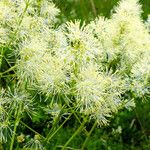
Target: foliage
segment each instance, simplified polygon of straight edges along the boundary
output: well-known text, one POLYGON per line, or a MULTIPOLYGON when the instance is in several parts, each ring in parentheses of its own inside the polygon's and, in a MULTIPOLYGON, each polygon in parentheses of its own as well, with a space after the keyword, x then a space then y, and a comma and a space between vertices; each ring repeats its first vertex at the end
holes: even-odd
MULTIPOLYGON (((113 13, 113 9, 112 8, 117 5, 117 3, 121 0, 53 0, 53 1, 59 9, 60 7, 61 12, 59 16, 59 17, 61 21, 59 22, 65 22, 66 20, 70 20, 79 19, 83 21, 90 22, 90 21, 95 19, 97 16, 98 15, 104 16, 108 18, 113 13)), ((141 0, 139 1, 142 6, 143 11, 142 13, 142 17, 145 21, 147 18, 148 14, 150 14, 150 8, 149 10, 150 2, 149 0, 141 0)))
MULTIPOLYGON (((149 97, 150 65, 150 37, 148 29, 148 22, 144 24, 141 18, 141 7, 137 0, 122 0, 114 10, 114 12, 110 18, 99 17, 87 24, 78 21, 62 24, 58 27, 55 26, 58 21, 57 17, 60 12, 51 1, 45 0, 1 0, 0 3, 0 63, 0 121, 0 144, 3 149, 54 149, 58 148, 67 149, 68 145, 73 145, 72 140, 83 130, 81 137, 82 144, 77 139, 74 147, 85 149, 86 146, 90 148, 92 146, 87 143, 93 131, 99 132, 105 136, 113 135, 112 142, 116 139, 115 132, 119 132, 118 138, 120 137, 121 131, 124 126, 120 127, 120 123, 115 123, 115 130, 108 134, 106 134, 103 126, 107 125, 113 116, 123 111, 127 111, 134 108, 136 104, 140 106, 140 102, 146 101, 149 97), (64 129, 67 128, 67 136, 65 141, 55 141, 61 134, 65 136, 64 129), (102 126, 101 130, 95 129, 102 126), (67 141, 68 134, 70 137, 67 141)), ((99 147, 109 148, 108 144, 102 137, 100 141, 107 145, 99 145, 99 147)), ((115 147, 122 148, 119 144, 115 147)))

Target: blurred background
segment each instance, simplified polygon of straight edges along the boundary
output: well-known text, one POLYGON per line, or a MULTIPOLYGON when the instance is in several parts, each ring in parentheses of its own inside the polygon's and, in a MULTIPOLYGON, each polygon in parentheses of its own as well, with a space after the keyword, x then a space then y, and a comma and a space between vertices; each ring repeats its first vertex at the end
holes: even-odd
MULTIPOLYGON (((60 18, 62 22, 64 22, 68 20, 80 19, 80 20, 88 22, 94 19, 96 16, 101 15, 106 17, 110 17, 111 12, 113 7, 120 1, 118 0, 53 0, 53 1, 56 5, 61 11, 60 18)), ((142 15, 143 19, 147 19, 148 14, 150 14, 150 0, 140 0, 140 2, 142 6, 143 11, 142 15)))

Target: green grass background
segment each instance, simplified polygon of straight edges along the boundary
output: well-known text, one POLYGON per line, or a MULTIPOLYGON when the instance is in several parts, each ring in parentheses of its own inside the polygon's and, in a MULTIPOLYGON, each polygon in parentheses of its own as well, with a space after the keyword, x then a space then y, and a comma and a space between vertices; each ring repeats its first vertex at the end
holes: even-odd
MULTIPOLYGON (((115 6, 118 4, 119 0, 53 0, 56 5, 61 11, 60 17, 63 22, 68 21, 66 20, 71 20, 78 19, 83 20, 87 22, 94 19, 96 16, 101 15, 106 17, 110 17, 111 12, 114 6, 115 6), (94 12, 91 2, 93 2, 95 10, 94 12)), ((147 19, 148 14, 150 14, 150 0, 140 0, 140 3, 142 6, 143 11, 142 16, 145 19, 147 19)))

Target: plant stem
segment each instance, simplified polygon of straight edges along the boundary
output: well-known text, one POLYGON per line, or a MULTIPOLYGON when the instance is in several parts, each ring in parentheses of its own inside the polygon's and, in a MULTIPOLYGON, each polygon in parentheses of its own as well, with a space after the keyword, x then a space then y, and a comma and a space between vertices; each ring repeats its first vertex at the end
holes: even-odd
POLYGON ((19 123, 19 122, 18 118, 15 122, 15 126, 14 127, 12 139, 11 138, 10 150, 13 150, 14 141, 17 127, 19 123))
POLYGON ((70 139, 69 137, 69 139, 65 144, 62 149, 63 150, 65 150, 68 145, 73 139, 83 128, 87 121, 87 118, 85 118, 81 125, 77 130, 71 137, 70 139))
MULTIPOLYGON (((72 109, 70 105, 68 105, 70 104, 66 102, 66 101, 65 99, 66 104, 70 109, 72 113, 73 115, 74 113, 74 115, 79 122, 81 124, 82 124, 79 118, 74 110, 75 109, 72 109)), ((88 133, 86 129, 84 128, 85 133, 87 136, 88 133)), ((68 99, 69 100, 67 96, 66 95, 66 99, 68 99)))
POLYGON ((17 127, 20 121, 20 116, 21 112, 20 114, 22 107, 22 103, 21 103, 18 110, 16 110, 17 112, 17 116, 15 122, 13 131, 13 135, 11 139, 10 148, 10 150, 13 150, 14 141, 16 133, 17 127))
POLYGON ((145 133, 145 130, 140 119, 138 114, 136 110, 136 108, 134 109, 136 117, 141 127, 142 132, 146 141, 147 141, 147 137, 145 133))
POLYGON ((86 138, 86 139, 83 144, 81 150, 85 150, 84 149, 88 140, 90 136, 97 124, 97 122, 96 120, 92 127, 86 138))
POLYGON ((68 117, 59 127, 47 140, 49 143, 49 141, 61 128, 64 124, 68 121, 72 114, 71 113, 68 117))
POLYGON ((34 133, 40 136, 41 138, 46 139, 46 138, 37 132, 26 124, 24 122, 20 121, 20 123, 30 130, 34 133))
POLYGON ((15 65, 13 66, 4 72, 0 73, 0 75, 6 74, 7 73, 13 70, 18 66, 15 65))
POLYGON ((64 105, 61 110, 60 113, 54 123, 52 127, 46 137, 46 140, 47 142, 53 130, 56 126, 59 121, 60 117, 61 117, 61 113, 63 110, 65 106, 66 105, 64 105))
POLYGON ((0 58, 0 71, 1 73, 2 64, 4 52, 3 48, 2 47, 0 58))
POLYGON ((91 5, 94 16, 98 15, 97 14, 94 2, 93 0, 90 0, 91 5))

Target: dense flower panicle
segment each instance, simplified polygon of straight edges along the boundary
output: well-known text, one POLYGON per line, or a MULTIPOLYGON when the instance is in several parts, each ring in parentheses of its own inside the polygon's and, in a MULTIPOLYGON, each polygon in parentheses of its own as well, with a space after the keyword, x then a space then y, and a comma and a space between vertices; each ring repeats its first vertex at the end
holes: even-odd
POLYGON ((106 25, 108 24, 108 20, 105 18, 100 16, 100 17, 97 18, 86 26, 85 29, 88 33, 90 33, 98 39, 99 44, 99 48, 101 52, 105 51, 106 50, 105 43, 104 43, 107 39, 108 41, 108 33, 106 33, 106 25))
POLYGON ((48 22, 50 23, 54 22, 56 20, 56 16, 60 13, 59 9, 57 9, 53 3, 46 1, 42 1, 40 15, 41 13, 41 16, 45 17, 52 22, 48 22))
MULTIPOLYGON (((29 56, 26 56, 24 66, 24 72, 26 72, 26 75, 24 76, 28 75, 28 78, 33 78, 34 81, 40 89, 41 89, 43 93, 50 93, 56 90, 60 91, 59 86, 62 87, 65 82, 66 76, 65 77, 66 72, 65 65, 63 59, 60 58, 62 57, 52 56, 52 55, 50 51, 47 52, 45 48, 44 50, 44 47, 41 47, 41 50, 39 46, 37 49, 32 49, 36 51, 33 54, 30 50, 29 52, 31 52, 31 56, 30 53, 29 54, 29 56), (38 51, 38 48, 40 50, 38 51)), ((31 84, 32 85, 33 81, 31 84)))
MULTIPOLYGON (((47 0, 43 0, 39 3, 37 0, 2 0, 0 3, 0 24, 5 28, 9 29, 10 33, 10 36, 15 36, 16 40, 19 40, 20 38, 24 38, 23 39, 30 35, 31 33, 35 35, 38 31, 38 33, 45 29, 45 28, 49 28, 49 26, 53 26, 53 25, 57 20, 55 19, 56 17, 59 13, 59 11, 52 2, 48 2, 47 0), (38 5, 40 4, 40 8, 38 5)), ((13 43, 12 39, 9 43, 13 43)))
POLYGON ((44 20, 43 19, 39 17, 25 16, 22 21, 21 27, 22 31, 21 29, 20 33, 22 37, 27 37, 31 35, 36 36, 37 33, 38 35, 40 31, 44 26, 44 22, 43 24, 44 20))
POLYGON ((9 31, 8 30, 2 27, 0 29, 0 44, 2 44, 2 45, 7 43, 9 40, 9 35, 8 37, 9 31))
POLYGON ((133 66, 132 71, 132 77, 134 78, 133 83, 133 91, 134 89, 137 93, 137 95, 141 97, 142 96, 146 94, 150 94, 150 90, 149 92, 150 86, 150 51, 148 52, 147 52, 143 59, 142 59, 137 63, 133 66))
POLYGON ((139 19, 142 12, 141 7, 141 5, 139 5, 139 0, 121 0, 119 3, 119 7, 116 7, 115 11, 117 12, 115 13, 122 15, 130 17, 131 16, 135 17, 139 17, 139 19))
POLYGON ((150 38, 148 32, 146 28, 142 22, 140 16, 141 11, 141 7, 136 0, 130 1, 126 0, 128 1, 122 1, 118 4, 120 5, 115 9, 115 13, 113 14, 111 19, 107 19, 107 20, 100 17, 94 22, 90 23, 88 26, 89 30, 93 32, 101 43, 102 50, 104 55, 102 60, 106 59, 106 53, 107 55, 107 60, 105 61, 112 62, 116 60, 119 65, 120 63, 120 67, 118 66, 119 71, 120 70, 126 70, 127 67, 131 66, 143 57, 143 55, 146 51, 150 51, 150 38))
POLYGON ((13 11, 14 7, 12 7, 11 2, 12 1, 6 0, 7 1, 2 0, 0 3, 0 22, 1 24, 4 23, 10 19, 12 18, 10 17, 12 17, 14 12, 13 11))
POLYGON ((55 57, 51 57, 51 55, 46 55, 48 56, 44 57, 39 65, 39 67, 35 73, 35 77, 40 88, 44 93, 50 93, 50 94, 54 92, 54 93, 58 93, 62 92, 64 87, 65 87, 66 77, 66 70, 65 65, 63 61, 61 61, 61 58, 55 57))
POLYGON ((131 61, 131 63, 136 61, 134 60, 136 60, 140 59, 142 55, 141 54, 148 50, 150 50, 149 47, 149 35, 143 23, 142 22, 140 17, 141 9, 140 5, 137 2, 139 1, 133 0, 129 1, 121 1, 119 6, 116 10, 116 12, 117 13, 113 14, 111 21, 110 19, 110 24, 109 31, 112 43, 115 50, 120 50, 126 53, 126 54, 129 58, 131 61), (112 32, 110 31, 114 31, 114 33, 112 32))
POLYGON ((5 45, 7 43, 9 43, 11 35, 12 35, 14 31, 12 30, 14 29, 17 22, 17 18, 16 20, 17 17, 18 19, 17 14, 15 11, 15 8, 12 2, 13 1, 7 0, 5 1, 3 0, 1 1, 0 2, 0 44, 5 45))
POLYGON ((123 91, 123 81, 122 81, 114 75, 108 75, 102 72, 99 72, 97 67, 94 65, 89 65, 91 66, 87 66, 87 68, 83 68, 83 69, 79 75, 79 79, 77 79, 77 83, 76 87, 77 91, 76 90, 77 96, 77 102, 81 112, 92 116, 92 117, 96 118, 98 122, 104 122, 106 123, 105 117, 106 117, 110 116, 112 112, 116 112, 118 108, 117 107, 121 104, 120 97, 120 96, 123 91))
MULTIPOLYGON (((59 11, 56 7, 55 8, 53 3, 45 1, 45 0, 40 3, 40 7, 38 7, 38 1, 34 1, 30 0, 28 4, 27 10, 25 14, 22 18, 20 26, 20 35, 23 41, 21 44, 19 53, 21 58, 22 59, 18 61, 18 76, 19 74, 21 80, 27 82, 32 85, 40 87, 44 86, 45 87, 39 89, 43 89, 45 94, 46 93, 52 90, 50 86, 54 86, 53 80, 57 80, 52 77, 55 77, 56 73, 54 73, 55 69, 57 66, 60 68, 59 64, 64 64, 59 60, 58 64, 56 63, 56 59, 54 64, 54 58, 52 57, 52 53, 56 53, 54 51, 55 48, 56 50, 57 42, 55 39, 55 34, 54 30, 50 29, 50 25, 52 26, 54 19, 59 12, 59 11), (50 69, 53 68, 54 70, 50 69), (51 70, 51 75, 50 73, 51 70)), ((59 76, 59 78, 63 78, 62 73, 59 76)), ((18 5, 20 6, 22 3, 19 1, 18 5)), ((64 69, 64 67, 61 68, 64 69)), ((57 71, 59 70, 58 68, 57 71)), ((58 81, 58 76, 57 79, 58 81)))
POLYGON ((0 22, 3 26, 11 28, 12 31, 18 27, 18 23, 19 25, 22 18, 27 5, 27 4, 28 3, 23 0, 2 0, 0 3, 0 22))
POLYGON ((139 77, 143 77, 144 80, 144 77, 146 79, 145 77, 150 75, 150 58, 149 60, 150 56, 150 53, 147 53, 147 55, 137 63, 133 66, 132 70, 132 74, 133 72, 134 76, 139 77))
POLYGON ((81 27, 80 22, 76 21, 74 24, 73 22, 67 23, 67 31, 66 35, 68 40, 68 46, 67 53, 70 53, 67 55, 70 55, 74 62, 75 62, 79 60, 81 64, 80 64, 81 66, 83 62, 85 64, 90 61, 93 61, 96 55, 100 54, 102 52, 99 49, 99 45, 97 39, 89 32, 88 32, 84 26, 83 24, 81 27), (82 63, 81 62, 82 60, 82 63))
POLYGON ((54 32, 53 30, 47 28, 47 29, 42 32, 44 33, 38 33, 35 38, 34 35, 30 35, 30 38, 23 43, 22 46, 21 51, 20 49, 21 60, 18 62, 20 67, 18 68, 20 75, 21 73, 22 81, 24 77, 25 79, 29 81, 30 85, 33 85, 41 90, 42 93, 52 94, 55 90, 56 93, 62 90, 64 86, 66 81, 67 67, 68 67, 66 63, 65 62, 66 57, 64 55, 63 51, 63 47, 65 43, 61 43, 61 41, 56 40, 58 39, 62 40, 59 36, 63 35, 59 33, 59 31, 54 32))
MULTIPOLYGON (((41 17, 39 18, 29 16, 24 19, 22 24, 24 29, 32 32, 27 41, 23 43, 23 46, 20 52, 21 58, 20 63, 24 70, 20 76, 28 77, 28 81, 33 80, 29 83, 38 89, 43 93, 47 94, 68 93, 69 88, 77 90, 74 92, 76 96, 76 100, 78 108, 81 112, 95 118, 101 124, 106 124, 107 120, 106 118, 110 116, 114 112, 116 112, 121 103, 121 95, 124 91, 125 86, 125 80, 122 80, 121 71, 123 71, 127 75, 126 68, 130 69, 135 77, 138 71, 146 72, 141 70, 144 64, 142 63, 146 63, 146 67, 148 62, 142 61, 142 57, 144 57, 146 51, 149 51, 149 42, 150 40, 148 32, 140 18, 141 8, 137 1, 126 1, 122 0, 116 9, 111 19, 105 19, 100 17, 86 26, 85 24, 81 25, 79 21, 69 22, 64 26, 60 26, 58 30, 54 31, 52 28, 48 28, 42 17, 51 18, 47 13, 47 9, 41 9, 41 17), (112 65, 116 65, 116 74, 110 73, 112 65), (106 64, 106 70, 102 68, 104 60, 106 64), (76 81, 72 88, 70 86, 71 81, 76 81), (26 19, 29 20, 29 24, 26 24, 26 19)), ((144 80, 145 76, 143 76, 144 80)))
MULTIPOLYGON (((54 97, 58 95, 65 95, 71 102, 75 102, 77 108, 80 112, 93 118, 101 125, 107 123, 107 118, 117 111, 124 101, 122 96, 125 91, 130 89, 134 91, 139 91, 143 94, 147 93, 149 87, 150 61, 150 37, 148 29, 142 21, 140 16, 141 12, 141 7, 138 3, 138 0, 122 0, 115 9, 110 19, 99 17, 87 25, 81 25, 80 21, 68 22, 55 29, 54 24, 57 20, 56 17, 59 13, 59 11, 51 1, 45 0, 40 1, 36 0, 2 0, 0 3, 0 46, 7 44, 13 46, 17 56, 17 78, 23 89, 29 87, 31 87, 44 95, 54 97), (132 77, 133 81, 128 80, 128 76, 132 77)), ((29 102, 27 96, 21 92, 17 92, 12 95, 13 99, 11 104, 12 108, 17 107, 17 110, 22 101, 26 103, 29 102)))

